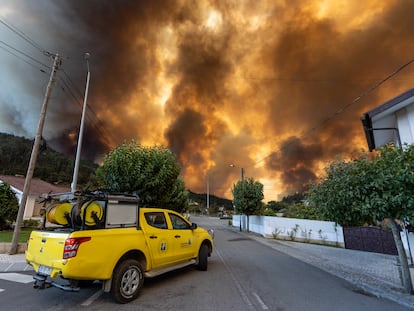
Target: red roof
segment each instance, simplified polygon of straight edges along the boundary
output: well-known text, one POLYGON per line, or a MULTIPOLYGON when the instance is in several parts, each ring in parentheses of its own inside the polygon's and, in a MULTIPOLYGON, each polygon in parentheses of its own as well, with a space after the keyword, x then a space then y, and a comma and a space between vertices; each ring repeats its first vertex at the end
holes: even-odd
MULTIPOLYGON (((54 185, 37 178, 33 178, 31 181, 29 195, 38 195, 48 193, 58 193, 69 192, 72 190, 68 187, 54 185)), ((24 176, 0 175, 0 180, 23 192, 25 180, 24 176)))

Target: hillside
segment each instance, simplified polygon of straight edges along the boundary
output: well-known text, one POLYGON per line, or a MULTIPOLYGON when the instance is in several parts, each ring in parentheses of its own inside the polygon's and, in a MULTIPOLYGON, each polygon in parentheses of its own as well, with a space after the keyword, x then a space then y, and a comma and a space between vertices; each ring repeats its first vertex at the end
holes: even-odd
MULTIPOLYGON (((233 206, 232 201, 227 199, 218 197, 210 194, 209 199, 209 204, 211 208, 216 208, 223 207, 227 210, 233 210, 233 206)), ((203 206, 207 206, 207 196, 204 192, 204 194, 200 194, 194 193, 190 191, 189 196, 191 201, 196 202, 203 206)))
MULTIPOLYGON (((33 176, 51 183, 60 184, 69 186, 72 180, 74 163, 74 158, 62 154, 50 148, 47 143, 43 143, 40 148, 33 176)), ((0 174, 11 175, 26 175, 34 141, 25 138, 3 133, 0 133, 0 174)), ((78 177, 78 185, 94 187, 95 176, 95 172, 98 165, 91 162, 81 161, 78 177)))

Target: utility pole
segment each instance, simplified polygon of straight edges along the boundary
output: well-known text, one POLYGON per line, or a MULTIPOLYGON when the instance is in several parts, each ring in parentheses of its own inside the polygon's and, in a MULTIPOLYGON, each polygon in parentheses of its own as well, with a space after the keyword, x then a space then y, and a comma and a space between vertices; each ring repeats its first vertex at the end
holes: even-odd
POLYGON ((18 211, 17 217, 10 249, 9 254, 12 255, 16 254, 18 250, 18 241, 21 230, 21 226, 23 221, 23 218, 28 196, 30 190, 30 186, 34 171, 40 144, 42 136, 43 129, 47 108, 52 90, 55 83, 57 70, 61 62, 59 54, 54 55, 54 62, 50 76, 49 82, 46 91, 39 120, 37 132, 32 150, 31 156, 27 172, 22 196, 18 211))
POLYGON ((77 151, 76 150, 75 164, 72 182, 71 187, 71 191, 75 193, 77 186, 77 181, 80 162, 83 136, 84 127, 84 123, 86 108, 88 93, 90 77, 90 73, 89 62, 90 55, 89 53, 85 53, 85 57, 87 64, 87 78, 85 90, 84 100, 80 127, 78 138, 77 151))

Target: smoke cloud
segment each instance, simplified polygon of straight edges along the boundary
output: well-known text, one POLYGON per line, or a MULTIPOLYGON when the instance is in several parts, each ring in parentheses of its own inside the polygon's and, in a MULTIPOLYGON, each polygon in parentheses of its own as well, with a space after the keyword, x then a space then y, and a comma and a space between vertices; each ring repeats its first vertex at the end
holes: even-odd
MULTIPOLYGON (((74 156, 87 71, 84 53, 90 52, 91 81, 88 98, 88 115, 82 151, 84 157, 99 161, 104 154, 126 141, 134 139, 146 145, 162 144, 172 149, 182 166, 182 175, 188 188, 196 192, 205 192, 207 181, 213 194, 231 198, 230 189, 239 178, 242 167, 246 176, 264 182, 266 199, 270 200, 307 189, 308 183, 317 179, 326 164, 337 156, 350 154, 359 148, 367 148, 359 116, 366 111, 412 87, 412 76, 414 68, 410 67, 358 101, 354 99, 413 57, 414 2, 409 0, 393 1, 374 0, 300 1, 207 0, 141 1, 55 1, 46 0, 31 2, 10 0, 0 5, 0 14, 47 50, 62 55, 62 64, 48 112, 44 136, 54 147, 74 156)), ((35 133, 48 76, 0 49, 4 72, 0 76, 0 84, 9 86, 0 90, 0 131, 31 137, 35 133)), ((0 24, 3 40, 50 65, 51 61, 27 43, 18 43, 16 36, 0 24)))

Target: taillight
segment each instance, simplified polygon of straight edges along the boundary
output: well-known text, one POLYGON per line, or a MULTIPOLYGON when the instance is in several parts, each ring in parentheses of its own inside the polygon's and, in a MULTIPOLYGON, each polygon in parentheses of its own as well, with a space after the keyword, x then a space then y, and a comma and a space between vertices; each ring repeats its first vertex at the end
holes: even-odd
POLYGON ((81 243, 91 240, 91 237, 81 237, 77 238, 67 238, 65 242, 63 255, 63 259, 68 259, 76 256, 77 254, 78 249, 81 243))

